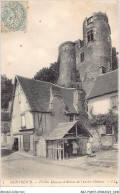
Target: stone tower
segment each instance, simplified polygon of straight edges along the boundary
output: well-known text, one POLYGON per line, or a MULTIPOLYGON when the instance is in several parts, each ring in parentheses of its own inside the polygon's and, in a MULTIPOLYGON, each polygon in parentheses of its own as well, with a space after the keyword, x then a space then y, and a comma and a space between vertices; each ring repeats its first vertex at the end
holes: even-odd
POLYGON ((74 95, 74 104, 78 103, 77 104, 79 115, 79 119, 81 119, 83 121, 86 117, 85 100, 85 93, 82 87, 82 84, 80 78, 79 71, 76 70, 76 58, 75 47, 75 43, 70 41, 69 41, 62 43, 59 47, 59 76, 58 83, 56 83, 60 86, 68 88, 75 88, 77 89, 75 94, 74 95))
POLYGON ((58 85, 69 88, 76 87, 81 88, 82 86, 79 74, 79 71, 76 71, 76 58, 75 47, 75 43, 70 41, 69 41, 62 43, 59 47, 59 74, 58 85))
POLYGON ((83 87, 86 93, 87 94, 88 94, 93 85, 96 78, 100 73, 104 73, 110 71, 112 66, 112 53, 111 38, 110 33, 111 35, 110 27, 108 22, 108 18, 106 14, 99 12, 97 13, 93 13, 93 14, 90 18, 86 18, 83 23, 83 41, 80 40, 76 41, 75 47, 76 53, 76 67, 79 71, 82 82, 83 87))
POLYGON ((115 48, 112 48, 111 37, 111 32, 109 24, 107 15, 105 13, 97 12, 99 13, 95 13, 90 17, 85 19, 83 23, 83 40, 78 40, 74 42, 72 42, 68 41, 61 44, 59 48, 59 66, 60 64, 59 74, 58 85, 60 85, 64 87, 74 87, 83 88, 87 96, 93 85, 94 83, 96 78, 99 74, 108 72, 117 68, 117 57, 115 48))

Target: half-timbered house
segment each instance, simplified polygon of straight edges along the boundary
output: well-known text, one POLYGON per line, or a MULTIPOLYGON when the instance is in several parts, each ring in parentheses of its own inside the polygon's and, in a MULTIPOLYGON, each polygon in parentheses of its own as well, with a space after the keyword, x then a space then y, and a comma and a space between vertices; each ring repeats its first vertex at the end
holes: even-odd
MULTIPOLYGON (((64 88, 47 82, 39 81, 32 79, 25 78, 20 76, 15 77, 13 101, 11 115, 11 134, 13 141, 14 146, 19 148, 18 150, 27 152, 43 157, 47 157, 47 146, 49 141, 49 135, 52 134, 55 129, 59 123, 66 123, 67 126, 70 131, 69 125, 70 121, 72 123, 81 118, 82 121, 85 116, 85 100, 84 96, 85 96, 83 89, 69 88, 64 88)), ((64 126, 58 131, 62 132, 64 130, 64 126)), ((80 132, 80 125, 78 128, 78 133, 80 132)), ((85 134, 86 138, 89 136, 87 132, 87 137, 85 134)), ((81 129, 83 132, 83 127, 81 129)), ((78 134, 77 136, 78 139, 78 134)))

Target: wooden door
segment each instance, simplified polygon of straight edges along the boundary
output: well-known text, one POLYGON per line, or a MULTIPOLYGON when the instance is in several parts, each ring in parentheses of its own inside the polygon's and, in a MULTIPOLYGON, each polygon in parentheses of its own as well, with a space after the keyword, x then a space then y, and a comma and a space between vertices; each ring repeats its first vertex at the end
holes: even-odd
POLYGON ((30 149, 30 135, 23 135, 23 147, 26 152, 28 152, 30 149))
POLYGON ((78 143, 79 148, 78 151, 78 155, 82 156, 85 155, 86 155, 86 147, 88 140, 87 136, 86 138, 79 138, 78 143))

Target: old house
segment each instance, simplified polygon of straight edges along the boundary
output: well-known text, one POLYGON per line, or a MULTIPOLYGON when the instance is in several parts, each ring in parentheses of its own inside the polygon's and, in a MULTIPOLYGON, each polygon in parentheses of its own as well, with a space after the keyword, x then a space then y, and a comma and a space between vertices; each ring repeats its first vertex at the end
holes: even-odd
MULTIPOLYGON (((88 109, 88 117, 92 119, 93 115, 105 115, 109 113, 111 111, 117 115, 118 115, 118 70, 115 70, 110 72, 104 74, 104 73, 101 74, 97 77, 93 87, 87 97, 88 109)), ((90 130, 93 136, 93 148, 96 149, 100 149, 102 145, 103 146, 111 146, 117 142, 117 138, 118 134, 116 134, 116 129, 115 131, 114 124, 111 128, 104 125, 99 125, 95 127, 92 127, 90 130)))
MULTIPOLYGON (((11 117, 12 121, 11 122, 11 133, 14 145, 17 150, 25 151, 42 157, 46 157, 46 142, 45 138, 56 128, 59 123, 72 122, 78 120, 79 116, 83 120, 85 113, 84 104, 85 102, 83 97, 84 95, 84 90, 77 88, 65 88, 55 85, 51 83, 41 81, 37 81, 33 79, 23 78, 25 77, 16 76, 14 86, 14 92, 12 108, 11 117)), ((87 133, 83 133, 83 127, 81 127, 82 133, 85 134, 87 133)), ((79 125, 78 133, 79 135, 80 127, 79 125)), ((90 136, 89 135, 89 131, 86 137, 90 136)))

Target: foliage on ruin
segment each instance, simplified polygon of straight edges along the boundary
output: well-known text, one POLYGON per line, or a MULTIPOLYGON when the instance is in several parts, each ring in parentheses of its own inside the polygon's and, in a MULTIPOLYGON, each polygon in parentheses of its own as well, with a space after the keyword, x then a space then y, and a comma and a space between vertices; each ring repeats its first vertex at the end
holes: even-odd
POLYGON ((92 113, 92 118, 91 118, 87 120, 87 124, 92 127, 98 126, 100 125, 104 125, 110 128, 111 128, 113 125, 115 129, 118 130, 118 115, 116 114, 111 110, 110 109, 109 113, 105 114, 93 115, 92 113))

